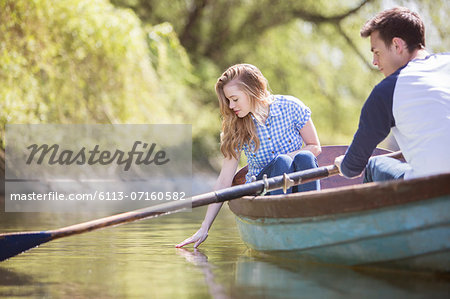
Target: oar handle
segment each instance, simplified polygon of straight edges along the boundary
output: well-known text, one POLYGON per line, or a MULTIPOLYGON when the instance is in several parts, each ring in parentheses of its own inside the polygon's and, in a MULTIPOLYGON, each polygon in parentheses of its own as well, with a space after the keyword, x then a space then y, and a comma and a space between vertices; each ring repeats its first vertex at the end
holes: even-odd
MULTIPOLYGON (((333 164, 332 165, 324 166, 282 175, 270 178, 265 177, 261 180, 246 184, 240 185, 236 185, 232 187, 216 191, 217 202, 222 202, 236 198, 243 197, 241 196, 263 195, 267 192, 282 188, 284 192, 290 187, 301 184, 335 175, 340 173, 339 168, 333 164)), ((399 159, 403 157, 401 151, 392 152, 378 156, 389 157, 399 159)))
POLYGON ((293 186, 324 178, 340 173, 338 169, 335 165, 328 165, 330 166, 325 166, 296 172, 259 180, 248 184, 238 185, 220 190, 216 191, 217 202, 222 202, 237 198, 244 196, 252 196, 263 195, 267 192, 283 188, 285 190, 293 186))

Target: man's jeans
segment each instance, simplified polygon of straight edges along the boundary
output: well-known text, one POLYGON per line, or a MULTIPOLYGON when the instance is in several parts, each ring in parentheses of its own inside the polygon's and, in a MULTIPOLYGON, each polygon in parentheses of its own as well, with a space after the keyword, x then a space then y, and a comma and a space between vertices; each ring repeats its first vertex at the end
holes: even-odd
MULTIPOLYGON (((256 179, 261 180, 266 173, 268 178, 281 175, 285 173, 289 174, 289 173, 318 167, 317 158, 309 151, 301 151, 293 158, 287 155, 280 155, 275 158, 267 165, 263 169, 258 175, 256 179)), ((287 190, 287 193, 291 193, 308 191, 315 190, 320 190, 320 180, 315 181, 311 182, 292 187, 287 190)), ((283 194, 283 191, 280 189, 269 192, 270 195, 283 194)))
POLYGON ((371 182, 385 181, 399 179, 403 179, 405 172, 411 169, 410 165, 406 163, 393 158, 385 157, 372 157, 366 167, 364 175, 364 183, 371 182))

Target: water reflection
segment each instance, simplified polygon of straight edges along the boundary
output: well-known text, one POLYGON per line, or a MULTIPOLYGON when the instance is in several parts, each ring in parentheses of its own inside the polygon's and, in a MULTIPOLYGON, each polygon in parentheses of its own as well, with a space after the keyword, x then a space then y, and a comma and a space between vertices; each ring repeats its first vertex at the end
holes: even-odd
POLYGON ((230 298, 225 292, 224 287, 216 282, 213 270, 214 267, 208 262, 208 257, 198 249, 194 249, 192 252, 187 249, 183 248, 177 248, 177 254, 184 257, 189 263, 191 263, 201 270, 205 278, 205 282, 208 287, 210 293, 213 298, 218 299, 226 299, 230 298))
POLYGON ((450 290, 450 276, 444 274, 420 273, 392 270, 368 268, 356 268, 319 264, 308 262, 284 259, 261 255, 255 256, 249 251, 239 256, 235 262, 234 281, 228 289, 217 282, 215 275, 221 272, 220 268, 209 262, 207 257, 203 252, 196 250, 178 249, 177 254, 182 256, 190 263, 196 266, 203 274, 211 296, 215 298, 448 298, 450 290), (231 290, 229 294, 225 293, 227 289, 231 290))
MULTIPOLYGON (((191 213, 179 213, 53 241, 4 262, 0 263, 0 297, 103 298, 298 298, 429 298, 447 298, 450 291, 450 277, 430 274, 415 274, 408 272, 355 269, 295 261, 255 254, 247 250, 239 237, 233 215, 225 205, 212 227, 208 239, 198 250, 173 248, 176 244, 197 230, 204 216, 205 208, 194 209, 191 213)), ((90 214, 28 214, 0 213, 0 231, 18 231, 55 228, 96 218, 104 215, 90 214)))
MULTIPOLYGON (((25 273, 6 269, 0 266, 0 297, 27 297, 31 296, 36 293, 36 288, 32 287, 35 283, 33 277, 25 273)), ((42 294, 41 289, 37 292, 42 294)))
POLYGON ((422 298, 426 297, 441 298, 448 298, 449 292, 449 277, 426 273, 418 273, 395 271, 388 271, 384 269, 355 269, 348 267, 335 266, 271 258, 259 259, 243 256, 238 259, 236 270, 236 282, 240 289, 245 291, 250 296, 274 298, 397 298, 422 298))

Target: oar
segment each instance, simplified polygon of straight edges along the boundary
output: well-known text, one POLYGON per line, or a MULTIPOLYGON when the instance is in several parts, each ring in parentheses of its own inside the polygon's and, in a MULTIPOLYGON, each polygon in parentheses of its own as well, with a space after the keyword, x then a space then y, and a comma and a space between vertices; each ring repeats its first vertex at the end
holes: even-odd
MULTIPOLYGON (((0 234, 0 262, 39 245, 50 241, 64 237, 91 231, 98 229, 121 224, 155 216, 177 212, 188 209, 231 200, 245 196, 260 195, 266 192, 282 188, 286 189, 292 186, 328 177, 339 173, 338 168, 334 165, 330 165, 292 173, 270 178, 266 178, 248 184, 235 186, 216 191, 194 196, 183 201, 175 201, 150 207, 106 217, 54 230, 35 232, 21 232, 0 234)), ((391 153, 390 156, 397 153, 391 153)))
POLYGON ((286 185, 289 179, 299 183, 304 183, 322 178, 338 173, 336 166, 332 165, 298 172, 283 176, 274 177, 253 182, 248 184, 235 186, 216 191, 194 196, 183 201, 175 201, 150 207, 106 217, 54 230, 31 232, 21 232, 0 234, 0 262, 39 245, 63 237, 79 234, 98 229, 125 223, 137 220, 180 211, 190 208, 194 208, 207 205, 214 203, 223 202, 248 195, 259 195, 264 192, 278 189, 286 185))

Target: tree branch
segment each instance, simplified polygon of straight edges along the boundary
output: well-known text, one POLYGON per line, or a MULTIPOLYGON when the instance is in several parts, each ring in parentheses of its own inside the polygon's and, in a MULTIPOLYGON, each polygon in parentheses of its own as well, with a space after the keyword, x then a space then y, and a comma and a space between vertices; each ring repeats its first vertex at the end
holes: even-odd
POLYGON ((182 45, 192 53, 193 51, 194 53, 198 50, 196 48, 198 44, 198 37, 197 39, 198 34, 195 34, 195 26, 197 26, 198 22, 201 18, 201 15, 209 0, 198 0, 194 2, 194 8, 190 12, 186 24, 180 37, 180 41, 182 45))
POLYGON ((268 13, 267 6, 271 4, 266 5, 259 3, 256 5, 242 22, 240 28, 231 32, 229 28, 216 28, 207 41, 203 55, 213 59, 222 56, 223 52, 227 51, 227 47, 237 41, 244 40, 250 43, 255 40, 266 31, 272 28, 289 23, 295 18, 299 18, 305 21, 315 24, 329 23, 336 26, 340 34, 344 37, 351 47, 371 70, 371 67, 364 58, 351 40, 340 27, 340 22, 346 18, 356 13, 364 6, 373 0, 363 0, 354 8, 350 9, 344 13, 332 16, 326 16, 319 14, 310 12, 300 9, 292 9, 290 5, 278 6, 274 6, 268 13), (219 48, 217 45, 221 45, 219 48))
POLYGON ((319 14, 312 13, 302 10, 293 10, 292 13, 295 17, 301 18, 303 20, 315 23, 317 24, 322 23, 328 22, 329 23, 338 23, 349 16, 355 13, 365 5, 374 0, 364 0, 356 7, 342 14, 334 16, 327 17, 319 14))
POLYGON ((369 69, 373 71, 374 70, 375 70, 369 62, 367 62, 364 56, 359 50, 352 40, 350 38, 344 31, 340 23, 337 23, 336 26, 337 30, 343 37, 346 41, 350 47, 362 61, 367 67, 369 69))

